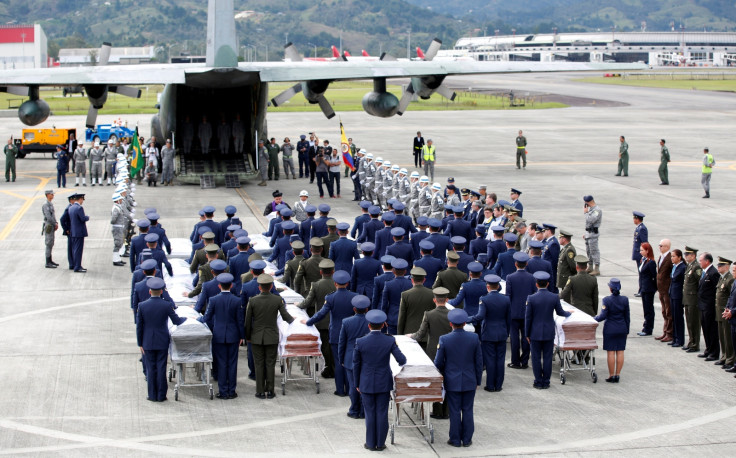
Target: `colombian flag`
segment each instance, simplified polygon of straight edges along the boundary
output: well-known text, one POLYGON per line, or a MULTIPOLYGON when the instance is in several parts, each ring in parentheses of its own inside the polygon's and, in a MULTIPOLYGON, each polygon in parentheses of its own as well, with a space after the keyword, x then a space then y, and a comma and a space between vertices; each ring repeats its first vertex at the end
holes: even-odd
POLYGON ((145 161, 142 155, 142 151, 139 139, 138 130, 136 127, 136 129, 131 146, 129 148, 129 153, 131 157, 131 178, 135 177, 143 167, 145 163, 145 161))
POLYGON ((341 140, 341 148, 343 160, 344 164, 348 166, 352 171, 355 171, 355 165, 344 129, 342 122, 340 122, 341 140))

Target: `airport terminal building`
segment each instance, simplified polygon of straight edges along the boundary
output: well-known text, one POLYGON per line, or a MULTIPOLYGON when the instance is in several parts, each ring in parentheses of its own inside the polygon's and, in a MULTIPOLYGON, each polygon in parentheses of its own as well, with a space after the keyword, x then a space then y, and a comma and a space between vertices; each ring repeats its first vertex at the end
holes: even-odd
POLYGON ((48 66, 48 51, 47 38, 43 30, 39 24, 10 24, 8 25, 0 25, 0 69, 4 70, 36 68, 44 68, 48 66))
POLYGON ((453 50, 441 52, 444 57, 469 57, 481 61, 517 61, 521 60, 549 62, 558 60, 565 61, 600 62, 643 62, 659 66, 730 66, 736 64, 736 33, 728 32, 687 32, 683 31, 661 32, 618 32, 614 31, 609 32, 511 35, 501 36, 467 37, 457 40, 453 50))

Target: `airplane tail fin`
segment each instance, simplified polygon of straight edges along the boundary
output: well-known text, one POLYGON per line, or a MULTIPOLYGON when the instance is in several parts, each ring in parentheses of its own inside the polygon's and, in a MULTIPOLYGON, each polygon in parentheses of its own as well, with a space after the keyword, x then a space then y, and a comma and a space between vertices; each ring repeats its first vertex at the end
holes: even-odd
POLYGON ((364 50, 362 50, 362 56, 366 57, 370 57, 369 53, 368 53, 364 50))
POLYGON ((417 57, 424 60, 425 56, 423 52, 420 47, 417 47, 416 49, 417 57))
POLYGON ((347 57, 352 57, 350 53, 346 50, 345 52, 344 50, 344 55, 347 57))
POLYGON ((331 47, 333 57, 338 59, 341 58, 340 54, 336 47, 334 45, 332 46, 331 47))
POLYGON ((208 0, 207 39, 206 66, 211 67, 237 67, 238 63, 237 58, 238 52, 234 14, 234 4, 233 0, 208 0))

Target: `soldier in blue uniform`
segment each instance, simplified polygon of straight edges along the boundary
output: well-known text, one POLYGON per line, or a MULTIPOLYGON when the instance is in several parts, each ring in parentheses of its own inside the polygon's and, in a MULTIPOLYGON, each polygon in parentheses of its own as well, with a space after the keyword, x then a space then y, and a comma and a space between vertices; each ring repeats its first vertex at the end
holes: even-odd
POLYGON ((388 333, 392 335, 396 334, 397 330, 401 299, 401 293, 412 288, 412 282, 405 276, 408 266, 406 260, 399 258, 395 258, 391 263, 393 270, 394 278, 387 281, 386 282, 381 295, 380 308, 387 316, 387 325, 388 333))
POLYGON ((371 202, 367 201, 360 201, 359 205, 362 211, 360 215, 355 218, 354 223, 350 232, 350 238, 356 239, 362 233, 363 225, 369 221, 370 221, 371 217, 368 212, 368 209, 372 206, 371 202))
POLYGON ((138 257, 142 250, 146 248, 145 237, 147 235, 150 225, 149 220, 144 218, 137 221, 136 224, 140 234, 131 239, 129 256, 131 273, 135 271, 136 267, 139 263, 138 257))
POLYGON ((544 223, 544 247, 542 255, 542 259, 547 261, 551 264, 552 272, 550 282, 550 291, 554 292, 558 292, 556 283, 557 275, 557 268, 559 259, 560 249, 561 249, 558 241, 555 236, 556 226, 548 223, 544 223))
POLYGON ((481 277, 483 270, 483 266, 479 263, 474 261, 469 263, 468 268, 470 279, 461 286, 457 296, 448 302, 456 308, 463 308, 470 317, 475 316, 478 312, 480 299, 488 293, 486 283, 481 277))
MULTIPOLYGON (((530 253, 530 258, 527 264, 526 270, 530 273, 533 274, 539 271, 543 271, 548 273, 552 277, 553 273, 551 264, 542 258, 541 256, 544 245, 541 241, 534 240, 529 241, 530 253)), ((551 289, 551 283, 549 287, 551 289)))
POLYGON ((425 287, 431 287, 435 282, 437 275, 444 267, 442 261, 432 255, 435 246, 430 240, 424 240, 419 243, 421 257, 416 260, 414 264, 415 267, 420 267, 426 271, 426 277, 424 283, 425 287))
POLYGON ((506 251, 506 245, 502 238, 506 229, 502 226, 491 226, 491 232, 493 233, 491 241, 488 245, 487 253, 488 261, 488 268, 492 269, 495 265, 500 254, 506 251))
POLYGON ((453 246, 453 250, 458 254, 459 258, 457 265, 458 270, 460 270, 466 274, 468 274, 468 265, 472 262, 474 262, 474 258, 465 251, 467 245, 467 241, 464 237, 458 236, 454 236, 450 239, 453 246))
POLYGON ((242 286, 241 277, 250 270, 248 249, 250 244, 250 238, 246 236, 240 236, 235 239, 236 243, 237 254, 228 257, 228 265, 229 271, 234 277, 234 281, 231 290, 234 294, 239 295, 242 286))
MULTIPOLYGON (((144 276, 134 284, 131 296, 131 309, 133 310, 134 318, 134 323, 136 322, 139 305, 150 298, 150 290, 146 282, 148 279, 156 277, 157 272, 161 272, 156 269, 156 261, 152 259, 148 259, 141 264, 141 271, 144 276)), ((171 303, 172 307, 176 308, 175 303, 164 286, 161 296, 161 298, 171 303)), ((160 274, 157 278, 161 278, 160 274)))
POLYGON ((365 296, 369 298, 373 298, 374 279, 382 274, 381 261, 374 259, 372 256, 375 245, 370 242, 365 242, 360 245, 363 257, 355 261, 351 270, 351 278, 350 287, 352 291, 365 296))
POLYGON ((217 378, 219 390, 217 397, 221 399, 233 399, 238 396, 236 392, 238 353, 239 347, 244 341, 244 310, 240 305, 240 300, 230 292, 234 278, 230 273, 220 273, 215 280, 218 284, 219 293, 210 299, 205 315, 197 319, 201 322, 207 323, 212 331, 212 350, 214 362, 217 369, 217 378))
POLYGON ((338 270, 333 274, 332 278, 336 287, 336 291, 326 296, 324 306, 308 320, 301 321, 309 327, 319 322, 329 314, 329 343, 332 350, 332 354, 334 361, 334 376, 336 388, 335 395, 343 397, 349 395, 349 389, 345 369, 339 355, 338 346, 342 324, 343 320, 353 315, 352 299, 358 295, 348 290, 348 285, 350 281, 350 274, 343 270, 338 270))
MULTIPOLYGON (((444 233, 452 238, 458 236, 465 238, 467 240, 472 240, 473 231, 469 222, 464 220, 464 207, 458 205, 452 208, 454 215, 454 219, 449 221, 446 229, 444 233)), ((468 249, 464 250, 467 254, 468 249)))
POLYGON ((524 369, 528 368, 530 348, 525 332, 525 313, 527 298, 536 292, 535 277, 525 269, 530 258, 525 252, 516 252, 514 256, 516 271, 506 277, 505 294, 510 299, 511 313, 510 329, 511 343, 511 362, 506 366, 515 369, 524 369))
POLYGON ((224 210, 226 214, 226 219, 220 222, 221 230, 224 235, 226 231, 230 231, 228 226, 236 225, 233 220, 237 218, 234 217, 237 211, 236 207, 231 205, 227 205, 224 210))
POLYGON ((525 315, 525 333, 530 344, 532 366, 535 378, 533 386, 538 389, 545 389, 550 387, 550 381, 555 331, 554 312, 561 316, 568 317, 572 312, 563 311, 558 295, 547 290, 551 276, 548 272, 538 271, 534 275, 538 292, 528 297, 525 315))
POLYGON ((463 328, 468 319, 467 313, 461 309, 450 310, 447 316, 454 331, 440 337, 437 352, 434 363, 444 378, 444 386, 450 414, 450 426, 448 444, 456 447, 472 445, 472 438, 474 431, 473 408, 475 394, 477 387, 481 384, 483 366, 481 344, 476 334, 465 332, 463 328))
POLYGON ((523 205, 519 200, 519 196, 523 193, 515 188, 511 188, 510 195, 511 201, 510 206, 518 210, 518 217, 523 217, 523 205))
POLYGON ((372 302, 372 309, 381 309, 381 300, 385 283, 395 278, 393 271, 392 263, 396 259, 392 256, 386 255, 380 258, 383 273, 374 278, 372 302))
POLYGON ((162 270, 165 265, 167 272, 169 276, 173 276, 173 269, 171 265, 167 259, 166 255, 163 251, 158 245, 159 241, 159 235, 154 233, 155 234, 148 234, 144 239, 148 248, 151 249, 152 254, 152 258, 156 260, 158 264, 157 269, 162 270))
POLYGON ((435 245, 432 253, 433 256, 441 261, 443 265, 446 263, 446 258, 447 252, 450 247, 450 237, 441 233, 440 231, 441 227, 441 221, 435 218, 429 218, 428 223, 430 230, 430 235, 425 240, 432 242, 435 245))
POLYGON ((353 262, 361 257, 357 247, 357 243, 353 240, 348 239, 347 237, 350 226, 348 223, 342 222, 336 225, 338 234, 340 238, 334 241, 330 244, 329 256, 335 263, 336 270, 343 270, 349 273, 352 272, 353 262))
POLYGON ((310 238, 312 224, 315 220, 315 215, 317 211, 317 207, 310 204, 305 207, 305 211, 307 215, 306 219, 300 223, 299 228, 299 236, 301 240, 305 243, 305 253, 308 253, 310 249, 309 244, 309 236, 310 238))
POLYGON ((603 349, 607 351, 607 359, 610 377, 605 382, 614 383, 619 383, 620 372, 624 362, 624 353, 627 337, 630 329, 630 314, 628 297, 620 295, 621 285, 620 281, 613 277, 608 284, 612 295, 603 298, 601 311, 594 319, 599 322, 605 321, 603 332, 603 349))
POLYGON ((414 225, 410 216, 404 214, 405 206, 401 201, 395 200, 393 207, 394 213, 396 218, 394 222, 393 227, 402 227, 406 232, 407 238, 411 234, 416 233, 417 229, 414 225))
POLYGON ((497 261, 492 270, 494 274, 499 276, 505 281, 508 275, 516 270, 514 262, 514 256, 516 252, 515 246, 518 239, 517 235, 513 233, 507 233, 502 237, 506 245, 506 251, 500 254, 499 255, 497 261))
POLYGON ((270 246, 274 246, 277 240, 284 236, 283 230, 283 226, 287 221, 291 221, 295 225, 294 228, 296 228, 296 223, 291 219, 293 215, 293 211, 288 208, 284 208, 279 212, 281 217, 281 221, 274 223, 273 232, 272 231, 270 242, 269 241, 270 246))
MULTIPOLYGON (((72 193, 68 198, 68 205, 59 220, 63 235, 67 237, 67 253, 69 266, 69 270, 74 270, 73 245, 73 240, 71 234, 71 221, 69 211, 73 205, 77 195, 72 193)), ((135 267, 131 263, 131 268, 135 267)))
POLYGON ((382 215, 382 219, 384 226, 383 228, 375 232, 374 241, 376 248, 373 255, 375 259, 380 259, 385 253, 388 246, 392 244, 391 232, 393 223, 395 219, 395 213, 388 211, 382 215))
POLYGON ((476 261, 480 253, 487 254, 489 241, 485 239, 486 231, 485 226, 479 224, 475 226, 475 230, 476 238, 470 241, 469 246, 469 253, 476 261))
MULTIPOLYGON (((643 222, 645 216, 642 212, 634 211, 633 214, 633 221, 636 226, 634 234, 633 246, 631 259, 635 261, 638 272, 642 257, 640 252, 641 244, 648 241, 648 230, 643 222)), ((637 297, 641 297, 640 290, 634 295, 637 297)))
POLYGON ((418 231, 412 234, 410 239, 412 246, 414 254, 414 259, 418 259, 421 257, 419 244, 426 238, 430 235, 427 231, 428 222, 428 218, 425 216, 420 216, 417 220, 418 231))
POLYGON ((282 203, 280 203, 274 207, 275 217, 270 219, 267 230, 261 234, 269 238, 273 237, 275 226, 283 220, 281 214, 282 210, 288 209, 286 205, 282 203))
POLYGON ((165 249, 170 256, 172 250, 171 245, 167 237, 165 229, 158 223, 160 216, 157 212, 152 212, 147 214, 146 215, 150 222, 149 233, 154 233, 159 235, 159 243, 162 250, 165 249))
POLYGON ((501 278, 493 274, 483 277, 489 294, 482 298, 477 314, 469 318, 476 327, 481 326, 481 336, 483 359, 486 370, 486 380, 485 391, 494 392, 501 391, 504 379, 504 368, 506 349, 506 342, 508 338, 511 320, 511 305, 510 300, 507 296, 500 294, 500 287, 501 278))
POLYGON ((215 243, 219 246, 222 242, 223 235, 222 234, 222 229, 219 223, 213 220, 215 209, 215 207, 211 206, 207 206, 203 208, 205 220, 200 222, 199 225, 200 227, 205 226, 209 228, 211 232, 215 233, 215 243))
POLYGON ((229 259, 228 253, 235 248, 237 244, 235 232, 241 229, 240 225, 235 224, 231 224, 224 229, 224 232, 226 241, 222 244, 221 249, 227 258, 229 259))
POLYGON ((280 229, 282 230, 282 236, 276 239, 274 249, 271 255, 268 259, 269 262, 276 260, 277 270, 283 270, 285 265, 286 259, 285 259, 287 251, 291 250, 290 237, 296 228, 295 222, 288 220, 281 223, 280 229))
POLYGON ((401 227, 393 227, 391 230, 391 235, 394 243, 386 248, 386 254, 393 256, 398 259, 404 259, 408 265, 408 270, 413 267, 414 260, 413 249, 410 243, 405 238, 406 231, 401 227))
POLYGON ((178 316, 175 312, 172 303, 160 298, 166 283, 161 278, 153 277, 146 280, 150 292, 151 298, 139 304, 136 329, 137 343, 144 358, 146 366, 148 393, 147 400, 155 402, 162 402, 167 400, 166 395, 168 388, 166 377, 166 365, 170 338, 167 324, 169 318, 176 325, 182 324, 186 319, 178 316))
POLYGON ((390 366, 390 356, 393 355, 399 365, 403 366, 406 362, 406 358, 399 349, 393 337, 381 333, 387 318, 385 313, 379 310, 371 310, 366 315, 370 330, 369 334, 356 340, 353 352, 353 365, 354 383, 356 390, 360 394, 365 411, 366 433, 366 441, 364 445, 365 449, 381 451, 386 448, 385 442, 388 432, 388 409, 390 398, 390 393, 393 388, 393 378, 390 366))
POLYGON ((320 214, 319 218, 314 220, 311 225, 311 231, 309 237, 311 239, 317 237, 323 237, 328 235, 327 225, 327 221, 329 218, 329 212, 331 211, 331 207, 326 204, 319 204, 318 209, 320 214))
POLYGON ((356 340, 364 336, 370 332, 365 315, 370 306, 370 299, 364 295, 356 295, 351 300, 351 304, 356 315, 343 319, 338 342, 338 349, 336 353, 338 359, 344 369, 349 388, 348 392, 351 402, 347 415, 349 417, 355 419, 365 418, 365 411, 362 403, 360 394, 356 389, 353 367, 353 354, 356 340))
POLYGON ((86 224, 90 217, 85 214, 82 204, 85 198, 85 194, 75 194, 76 199, 69 210, 70 228, 70 234, 72 241, 72 246, 74 265, 74 272, 84 273, 88 270, 81 266, 84 246, 84 240, 88 235, 86 224))

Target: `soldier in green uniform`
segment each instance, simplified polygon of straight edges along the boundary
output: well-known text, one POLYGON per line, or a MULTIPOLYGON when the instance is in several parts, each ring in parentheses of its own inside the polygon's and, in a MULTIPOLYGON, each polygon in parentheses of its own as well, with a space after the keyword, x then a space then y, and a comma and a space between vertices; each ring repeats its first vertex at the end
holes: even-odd
POLYGON ((560 294, 560 298, 566 301, 575 307, 593 317, 597 316, 598 310, 599 297, 597 281, 596 277, 592 276, 587 272, 588 258, 584 255, 578 255, 574 257, 576 265, 577 274, 569 278, 568 282, 560 294))
POLYGON ((274 180, 279 180, 280 174, 279 159, 278 155, 280 151, 280 146, 276 142, 275 138, 271 138, 269 142, 265 147, 269 157, 268 166, 268 180, 276 179, 274 180))
POLYGON ((54 190, 46 190, 45 193, 46 201, 42 207, 42 212, 44 217, 43 228, 42 232, 45 239, 46 268, 55 268, 59 265, 52 260, 52 251, 54 244, 55 231, 58 229, 58 222, 55 215, 55 209, 52 202, 54 197, 54 190))
POLYGON ((438 273, 432 289, 443 287, 447 288, 449 291, 448 297, 451 299, 457 296, 462 285, 467 279, 467 275, 458 269, 457 267, 460 257, 458 253, 454 251, 449 251, 447 255, 447 262, 448 268, 438 273))
POLYGON ((249 266, 251 270, 242 274, 241 277, 241 286, 249 282, 263 273, 263 269, 253 269, 253 263, 259 260, 263 260, 262 256, 258 253, 252 253, 248 258, 249 266))
POLYGON ((629 160, 628 145, 626 141, 624 136, 620 136, 620 144, 619 153, 618 170, 616 176, 621 176, 623 172, 623 176, 628 176, 628 164, 629 160))
POLYGON ((668 149, 665 145, 665 139, 661 139, 660 142, 661 150, 661 154, 660 165, 658 170, 661 183, 659 185, 669 185, 668 174, 668 164, 670 161, 670 155, 668 149))
POLYGON ((329 257, 329 250, 331 243, 339 239, 336 228, 337 224, 337 220, 333 218, 329 218, 326 223, 328 235, 322 237, 322 241, 324 245, 323 250, 325 257, 329 257))
MULTIPOLYGON (((198 282, 194 289, 187 294, 187 297, 191 298, 200 294, 204 283, 208 281, 213 280, 216 276, 210 266, 211 262, 219 258, 219 254, 221 251, 218 245, 213 243, 204 248, 207 260, 205 264, 199 266, 198 271, 198 282)), ((229 267, 224 270, 229 273, 229 267)))
POLYGON ((576 264, 574 259, 577 254, 575 247, 571 244, 572 233, 566 230, 559 230, 559 242, 561 247, 561 251, 558 259, 557 274, 557 284, 559 288, 563 288, 567 285, 568 279, 576 274, 576 264))
MULTIPOLYGON (((207 263, 207 258, 205 254, 205 250, 207 246, 214 244, 215 236, 214 232, 205 232, 202 236, 203 247, 195 251, 194 255, 190 264, 190 273, 195 273, 200 266, 207 263)), ((218 248, 217 258, 225 260, 224 253, 218 248)))
MULTIPOLYGON (((300 303, 298 307, 305 310, 310 317, 319 311, 324 306, 326 296, 336 291, 336 286, 332 278, 335 265, 333 261, 329 259, 323 259, 318 263, 321 279, 312 283, 308 294, 305 300, 300 303)), ((330 378, 334 377, 334 361, 331 348, 329 341, 329 330, 330 316, 329 314, 314 325, 318 330, 320 334, 321 344, 321 349, 325 362, 325 367, 321 374, 323 378, 330 378)))
POLYGON ((287 311, 282 298, 270 292, 274 281, 270 275, 262 274, 257 279, 260 292, 259 296, 251 297, 246 308, 245 328, 246 340, 252 347, 256 376, 256 391, 255 396, 261 399, 274 398, 275 367, 279 341, 279 331, 277 325, 277 314, 281 315, 282 319, 288 323, 292 323, 294 319, 287 311))
POLYGON ((4 148, 5 157, 6 161, 5 174, 6 182, 9 182, 12 174, 12 181, 15 182, 16 180, 16 167, 15 163, 16 155, 18 151, 17 147, 13 144, 13 140, 11 136, 4 148))
POLYGON ((517 169, 521 169, 521 164, 523 161, 523 167, 525 170, 526 164, 526 151, 527 141, 523 133, 520 129, 516 138, 516 165, 517 169))
POLYGON ((296 275, 301 261, 304 260, 303 252, 304 248, 304 243, 299 240, 295 240, 291 245, 295 257, 286 262, 283 277, 283 282, 294 290, 296 275))
MULTIPOLYGON (((415 267, 410 271, 413 288, 401 293, 401 297, 398 318, 397 334, 403 334, 416 333, 419 329, 426 312, 431 310, 435 307, 433 291, 423 285, 427 274, 423 268, 419 267, 415 267)), ((422 346, 426 339, 424 338, 418 338, 414 337, 422 346)))
POLYGON ((717 268, 720 276, 716 291, 716 319, 718 327, 721 356, 720 360, 715 362, 716 365, 724 366, 724 368, 733 367, 735 360, 734 350, 731 333, 731 326, 729 321, 722 316, 729 298, 734 279, 731 273, 729 272, 732 261, 719 256, 717 268))
POLYGON ((685 275, 683 290, 683 305, 685 308, 686 325, 689 339, 687 344, 681 348, 689 352, 699 352, 701 327, 700 320, 700 311, 698 308, 698 288, 702 273, 702 269, 697 260, 697 249, 686 246, 684 252, 685 260, 687 264, 685 275))
POLYGON ((324 259, 322 256, 324 244, 321 238, 315 237, 310 240, 310 247, 311 257, 300 262, 294 282, 295 284, 293 288, 300 295, 305 296, 309 293, 312 283, 317 281, 321 278, 319 264, 324 259))

